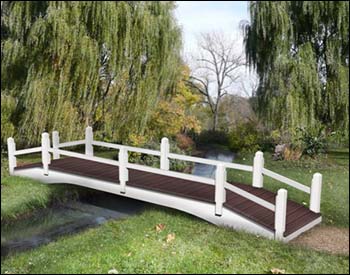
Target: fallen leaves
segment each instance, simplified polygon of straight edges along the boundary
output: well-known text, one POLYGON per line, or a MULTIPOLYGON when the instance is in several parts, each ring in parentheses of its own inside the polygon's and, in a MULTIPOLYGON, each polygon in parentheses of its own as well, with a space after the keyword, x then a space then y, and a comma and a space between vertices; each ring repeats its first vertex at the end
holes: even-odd
POLYGON ((163 231, 164 230, 166 226, 163 224, 157 224, 155 228, 157 233, 163 231))
POLYGON ((108 271, 108 274, 119 274, 118 270, 114 269, 112 269, 108 271))
POLYGON ((170 243, 174 241, 175 239, 175 233, 170 233, 172 234, 168 234, 166 240, 167 243, 170 243))
POLYGON ((276 268, 272 268, 271 271, 272 274, 285 274, 285 270, 283 269, 276 268))

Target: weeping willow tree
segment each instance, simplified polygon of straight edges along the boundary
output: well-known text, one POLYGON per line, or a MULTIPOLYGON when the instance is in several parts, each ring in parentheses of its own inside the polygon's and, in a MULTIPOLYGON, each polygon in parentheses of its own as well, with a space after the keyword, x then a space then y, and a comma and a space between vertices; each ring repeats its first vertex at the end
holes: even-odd
POLYGON ((290 131, 295 134, 296 127, 317 127, 322 124, 332 130, 349 130, 349 1, 250 1, 250 12, 251 22, 242 25, 244 31, 246 55, 251 68, 256 69, 260 79, 259 87, 256 94, 258 111, 271 129, 282 129, 290 131))
POLYGON ((142 134, 148 121, 150 113, 161 94, 171 91, 179 74, 181 34, 173 15, 174 2, 128 1, 27 1, 1 1, 1 75, 2 143, 7 136, 14 135, 24 143, 31 144, 38 142, 43 131, 59 130, 63 139, 72 139, 81 136, 86 125, 93 125, 97 133, 111 140, 126 140, 130 134, 142 134))

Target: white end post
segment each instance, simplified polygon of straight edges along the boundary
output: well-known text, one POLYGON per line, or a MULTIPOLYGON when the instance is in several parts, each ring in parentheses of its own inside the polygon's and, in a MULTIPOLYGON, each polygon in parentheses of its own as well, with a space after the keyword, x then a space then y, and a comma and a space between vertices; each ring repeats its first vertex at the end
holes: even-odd
POLYGON ((119 180, 121 189, 121 193, 125 194, 124 193, 126 192, 126 183, 129 179, 127 166, 128 160, 128 152, 126 148, 122 147, 121 147, 119 151, 119 157, 118 155, 119 165, 119 180))
POLYGON ((318 173, 315 173, 313 176, 311 188, 310 197, 310 210, 316 213, 320 213, 321 196, 322 184, 322 174, 318 173))
POLYGON ((161 149, 160 164, 160 168, 163 170, 169 170, 169 159, 168 157, 170 149, 169 142, 168 138, 164 137, 163 137, 161 141, 161 149))
POLYGON ((257 152, 256 153, 254 158, 253 171, 253 187, 260 188, 264 187, 263 186, 263 175, 264 161, 263 152, 259 151, 257 152))
POLYGON ((48 175, 49 172, 50 156, 49 150, 50 146, 50 139, 49 134, 45 132, 45 133, 42 134, 42 138, 41 142, 42 148, 42 160, 44 175, 48 175))
POLYGON ((85 131, 85 154, 89 156, 93 156, 93 131, 92 127, 88 126, 85 131))
POLYGON ((17 165, 17 161, 15 155, 16 149, 16 145, 14 139, 11 137, 7 139, 8 153, 9 171, 9 172, 11 176, 14 172, 14 170, 17 165))
POLYGON ((226 169, 224 165, 222 164, 218 164, 216 168, 215 179, 215 215, 218 216, 222 216, 223 204, 226 200, 226 193, 224 185, 225 185, 226 179, 226 169))
POLYGON ((53 131, 52 133, 52 137, 53 153, 53 159, 56 160, 54 159, 58 159, 60 158, 60 154, 58 153, 59 145, 59 132, 57 131, 53 131))
POLYGON ((275 239, 279 240, 283 240, 284 234, 286 227, 286 223, 287 203, 287 190, 283 189, 279 189, 276 197, 275 212, 275 239))

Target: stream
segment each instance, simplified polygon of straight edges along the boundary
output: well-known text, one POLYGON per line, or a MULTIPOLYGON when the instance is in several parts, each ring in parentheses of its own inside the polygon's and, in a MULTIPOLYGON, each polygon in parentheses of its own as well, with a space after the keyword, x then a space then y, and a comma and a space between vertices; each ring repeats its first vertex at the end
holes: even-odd
MULTIPOLYGON (((25 217, 8 224, 1 224, 1 256, 2 258, 10 254, 35 248, 54 241, 61 236, 77 233, 90 228, 96 227, 112 219, 116 220, 140 213, 145 210, 148 204, 140 201, 103 192, 95 192, 88 198, 83 198, 77 201, 72 201, 39 210, 29 217, 25 217)), ((234 154, 230 152, 222 150, 209 150, 205 152, 204 157, 210 159, 232 162, 234 158, 234 154)), ((196 163, 193 169, 192 174, 205 177, 215 177, 215 167, 210 165, 200 164, 196 163)))
MULTIPOLYGON (((209 150, 205 152, 204 157, 204 158, 222 161, 231 163, 234 159, 234 155, 235 154, 230 151, 224 150, 215 149, 217 150, 209 150)), ((215 176, 215 170, 216 170, 215 166, 205 164, 195 163, 192 173, 193 174, 199 176, 214 178, 215 176)))
POLYGON ((12 223, 1 225, 1 258, 15 252, 19 252, 34 248, 54 241, 61 236, 80 232, 86 229, 95 227, 100 225, 111 219, 121 219, 139 213, 145 209, 147 204, 143 202, 103 192, 94 192, 90 198, 83 198, 78 201, 72 201, 36 211, 34 215, 20 219, 12 223))

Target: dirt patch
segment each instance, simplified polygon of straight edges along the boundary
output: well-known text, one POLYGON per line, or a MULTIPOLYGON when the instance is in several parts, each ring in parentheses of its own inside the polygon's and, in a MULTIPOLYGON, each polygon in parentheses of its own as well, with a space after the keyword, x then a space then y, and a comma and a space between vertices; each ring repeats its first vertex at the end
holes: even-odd
POLYGON ((349 228, 340 228, 329 226, 318 226, 307 232, 295 239, 290 242, 291 244, 310 248, 319 251, 325 251, 334 254, 342 254, 349 255, 349 228))

